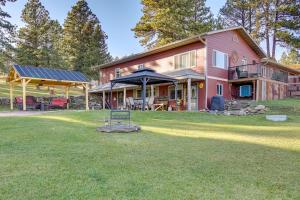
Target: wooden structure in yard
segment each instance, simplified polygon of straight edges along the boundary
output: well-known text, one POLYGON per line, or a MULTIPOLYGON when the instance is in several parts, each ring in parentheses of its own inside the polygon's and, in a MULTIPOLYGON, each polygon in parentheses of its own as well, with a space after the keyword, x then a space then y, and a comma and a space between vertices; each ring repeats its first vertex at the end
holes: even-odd
MULTIPOLYGON (((64 70, 60 69, 52 69, 48 68, 27 66, 13 65, 9 72, 7 77, 7 81, 10 87, 10 103, 11 111, 13 108, 13 101, 14 97, 13 93, 15 85, 20 84, 22 85, 22 90, 23 110, 26 111, 26 86, 29 84, 40 86, 61 86, 65 87, 65 94, 67 99, 69 99, 69 91, 70 87, 82 87, 85 93, 86 106, 86 110, 89 110, 88 102, 88 98, 89 82, 87 78, 81 72, 64 70)), ((69 108, 69 104, 67 104, 67 109, 69 108)))

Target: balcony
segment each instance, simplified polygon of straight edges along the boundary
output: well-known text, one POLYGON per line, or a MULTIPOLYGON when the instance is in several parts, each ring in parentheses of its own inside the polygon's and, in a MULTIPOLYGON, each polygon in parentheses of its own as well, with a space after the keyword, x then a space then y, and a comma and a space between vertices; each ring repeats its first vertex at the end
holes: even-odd
POLYGON ((251 64, 236 66, 230 67, 228 71, 229 75, 229 80, 250 80, 257 79, 261 77, 267 79, 283 82, 287 83, 288 81, 288 72, 287 72, 277 69, 272 68, 268 66, 263 65, 259 63, 257 64, 251 64))

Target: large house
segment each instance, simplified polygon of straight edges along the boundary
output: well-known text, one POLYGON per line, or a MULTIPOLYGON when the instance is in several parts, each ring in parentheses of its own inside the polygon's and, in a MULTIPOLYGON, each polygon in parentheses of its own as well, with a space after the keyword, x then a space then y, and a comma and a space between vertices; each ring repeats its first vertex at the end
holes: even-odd
MULTIPOLYGON (((99 94, 108 100, 110 87, 110 80, 122 76, 127 75, 138 69, 145 68, 150 68, 155 70, 156 72, 176 78, 179 82, 178 89, 178 99, 180 99, 180 109, 185 110, 198 110, 209 108, 212 96, 220 95, 225 97, 225 99, 247 99, 260 100, 281 99, 287 97, 288 76, 292 74, 298 74, 298 71, 287 67, 267 58, 265 53, 242 27, 235 27, 227 29, 209 32, 182 40, 156 48, 99 66, 100 80, 100 85, 91 91, 99 94)), ((126 97, 132 97, 137 99, 141 97, 141 88, 136 86, 128 85, 117 85, 113 91, 112 106, 115 108, 123 107, 126 102, 126 97)), ((162 102, 168 106, 174 107, 175 89, 173 85, 161 84, 162 85, 148 86, 146 96, 148 97, 154 94, 156 102, 162 102)))

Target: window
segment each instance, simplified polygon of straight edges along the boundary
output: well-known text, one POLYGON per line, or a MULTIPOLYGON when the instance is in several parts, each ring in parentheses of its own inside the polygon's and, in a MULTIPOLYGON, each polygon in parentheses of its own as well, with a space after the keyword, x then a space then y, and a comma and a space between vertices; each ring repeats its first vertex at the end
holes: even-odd
POLYGON ((219 96, 223 96, 223 84, 217 84, 217 95, 219 96))
POLYGON ((240 86, 240 97, 250 97, 252 92, 252 88, 251 85, 242 85, 244 86, 240 86))
POLYGON ((215 50, 213 50, 213 66, 216 67, 224 69, 227 69, 228 67, 228 55, 222 52, 215 50))
MULTIPOLYGON (((142 97, 141 95, 142 89, 140 88, 138 89, 136 89, 135 92, 135 98, 139 98, 138 99, 142 97)), ((154 88, 154 97, 158 97, 159 95, 159 88, 160 87, 156 86, 154 88)), ((146 90, 146 97, 150 97, 151 95, 151 87, 147 87, 146 90)))
POLYGON ((192 51, 185 53, 177 55, 174 57, 175 69, 179 69, 186 68, 195 67, 196 65, 196 50, 195 50, 193 51, 192 51))
POLYGON ((121 72, 120 68, 116 68, 115 71, 115 78, 117 78, 121 77, 121 72))
POLYGON ((138 66, 138 70, 144 69, 144 64, 139 64, 138 66))
MULTIPOLYGON (((169 86, 169 99, 171 100, 175 100, 175 86, 169 86)), ((178 85, 177 92, 177 99, 183 99, 183 87, 182 85, 178 85)))

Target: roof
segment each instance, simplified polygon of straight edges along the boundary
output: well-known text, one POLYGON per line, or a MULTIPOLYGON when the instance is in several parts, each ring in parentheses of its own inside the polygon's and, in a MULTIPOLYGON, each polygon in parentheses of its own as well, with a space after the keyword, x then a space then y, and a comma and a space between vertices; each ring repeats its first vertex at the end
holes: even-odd
POLYGON ((173 71, 162 73, 165 75, 169 76, 173 78, 180 79, 185 79, 190 78, 194 79, 203 80, 205 79, 205 75, 203 73, 199 73, 191 69, 183 69, 179 70, 173 71))
POLYGON ((115 61, 98 66, 98 68, 106 68, 115 65, 130 61, 141 58, 158 53, 172 49, 179 47, 197 42, 201 42, 205 44, 205 38, 206 36, 224 32, 229 31, 236 30, 247 42, 250 46, 261 58, 266 57, 266 54, 252 38, 243 27, 232 27, 230 28, 213 31, 197 35, 181 40, 173 42, 163 46, 151 49, 147 51, 129 56, 115 61))
POLYGON ((300 64, 293 64, 291 65, 290 65, 287 67, 300 71, 300 64))
POLYGON ((272 65, 283 70, 285 70, 291 73, 296 74, 300 74, 300 71, 297 70, 289 67, 285 65, 281 64, 274 60, 269 58, 264 58, 260 61, 263 63, 272 65))
POLYGON ((147 78, 147 84, 151 85, 153 84, 168 83, 173 82, 177 82, 177 80, 171 77, 161 74, 155 72, 155 70, 147 68, 145 68, 143 69, 134 71, 133 73, 126 76, 121 77, 111 80, 111 83, 115 84, 116 83, 129 84, 136 85, 140 85, 142 84, 142 80, 143 78, 147 78))
MULTIPOLYGON (((102 91, 110 91, 111 85, 111 83, 110 82, 97 86, 96 87, 89 90, 90 93, 94 93, 102 91)), ((132 88, 137 87, 136 85, 132 85, 126 84, 116 83, 113 88, 115 90, 126 88, 132 88)))
MULTIPOLYGON (((23 66, 17 65, 13 65, 13 68, 19 77, 22 78, 34 79, 52 81, 57 81, 76 82, 85 83, 89 82, 85 75, 80 72, 76 71, 71 71, 59 69, 53 69, 41 67, 23 66)), ((10 81, 10 77, 8 77, 8 81, 10 81)))

